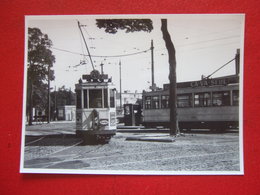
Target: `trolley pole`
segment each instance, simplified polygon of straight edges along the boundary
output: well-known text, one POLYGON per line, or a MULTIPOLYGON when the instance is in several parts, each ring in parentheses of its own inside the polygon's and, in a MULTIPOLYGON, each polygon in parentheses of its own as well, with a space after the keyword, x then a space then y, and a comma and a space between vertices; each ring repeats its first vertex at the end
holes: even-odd
POLYGON ((100 67, 101 65, 101 74, 103 75, 104 74, 103 69, 104 64, 101 62, 100 67))
POLYGON ((122 87, 121 74, 121 59, 119 62, 119 70, 120 84, 120 108, 122 108, 122 87))
POLYGON ((152 84, 151 88, 153 92, 155 90, 154 75, 154 51, 153 40, 151 40, 151 72, 152 84))
POLYGON ((90 53, 88 46, 82 31, 80 22, 78 20, 78 26, 82 36, 84 42, 88 53, 89 59, 90 59, 93 70, 95 70, 94 66, 90 53))

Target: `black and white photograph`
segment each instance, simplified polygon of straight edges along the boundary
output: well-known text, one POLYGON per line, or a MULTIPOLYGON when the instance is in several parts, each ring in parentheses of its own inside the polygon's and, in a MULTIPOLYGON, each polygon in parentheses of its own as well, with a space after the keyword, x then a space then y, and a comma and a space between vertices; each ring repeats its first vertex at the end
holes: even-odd
POLYGON ((21 156, 20 173, 95 174, 134 175, 244 175, 243 136, 243 74, 244 30, 245 14, 144 14, 142 15, 58 15, 25 16, 24 79, 21 156))

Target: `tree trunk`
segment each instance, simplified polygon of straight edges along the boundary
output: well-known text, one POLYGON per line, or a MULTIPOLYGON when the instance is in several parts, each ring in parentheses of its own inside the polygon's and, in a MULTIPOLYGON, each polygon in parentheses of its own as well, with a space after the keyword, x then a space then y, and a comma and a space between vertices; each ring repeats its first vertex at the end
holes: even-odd
POLYGON ((29 95, 29 102, 28 100, 29 106, 29 119, 28 124, 31 125, 32 125, 33 117, 33 85, 32 81, 28 81, 30 88, 29 86, 29 91, 27 95, 29 95))
POLYGON ((168 58, 169 64, 169 79, 170 83, 169 92, 169 98, 170 118, 170 135, 176 135, 176 134, 178 130, 177 113, 176 102, 177 98, 176 91, 177 86, 176 83, 176 53, 174 45, 172 41, 169 33, 167 27, 167 19, 161 19, 161 29, 167 50, 169 59, 168 58))

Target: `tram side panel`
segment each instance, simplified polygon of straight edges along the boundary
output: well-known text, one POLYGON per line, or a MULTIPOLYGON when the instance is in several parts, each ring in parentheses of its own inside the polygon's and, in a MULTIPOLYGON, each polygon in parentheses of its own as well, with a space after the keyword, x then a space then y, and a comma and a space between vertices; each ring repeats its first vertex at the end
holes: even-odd
MULTIPOLYGON (((238 111, 238 106, 227 106, 225 107, 210 107, 204 108, 206 107, 200 108, 177 108, 177 115, 180 128, 188 129, 195 128, 205 128, 216 129, 221 128, 238 127, 238 118, 239 120, 238 111)), ((148 127, 160 126, 164 126, 168 127, 170 119, 170 109, 148 109, 143 111, 144 119, 143 124, 148 127)))
POLYGON ((185 129, 199 128, 206 129, 204 128, 215 129, 227 129, 233 127, 238 127, 238 117, 239 119, 238 111, 238 107, 236 106, 225 106, 221 107, 211 107, 189 108, 179 108, 177 109, 179 124, 180 128, 185 129))
MULTIPOLYGON (((179 127, 185 129, 197 128, 224 129, 228 128, 233 127, 237 128, 239 119, 239 106, 238 85, 233 85, 231 86, 218 86, 210 87, 186 88, 178 89, 178 98, 177 103, 180 107, 177 108, 179 127)), ((167 89, 161 91, 147 92, 143 94, 143 102, 144 106, 143 113, 143 126, 169 126, 170 118, 170 111, 165 100, 167 96, 169 97, 167 89)))

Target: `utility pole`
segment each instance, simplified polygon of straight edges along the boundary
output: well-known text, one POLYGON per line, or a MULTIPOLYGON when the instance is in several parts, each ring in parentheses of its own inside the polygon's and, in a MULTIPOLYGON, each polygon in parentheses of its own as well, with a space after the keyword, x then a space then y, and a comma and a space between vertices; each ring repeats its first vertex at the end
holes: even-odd
POLYGON ((49 124, 50 122, 50 65, 48 65, 48 95, 47 99, 48 105, 48 111, 47 116, 48 114, 47 118, 48 116, 47 121, 49 124))
POLYGON ((119 62, 119 70, 120 84, 120 108, 122 108, 122 87, 121 74, 121 59, 119 62))
POLYGON ((55 93, 54 91, 55 99, 55 104, 54 109, 55 109, 54 113, 55 113, 54 119, 56 122, 57 118, 57 113, 58 115, 57 110, 57 98, 56 85, 55 86, 55 93))
POLYGON ((152 84, 151 88, 153 92, 155 90, 154 75, 154 51, 153 40, 151 40, 151 72, 152 84))
POLYGON ((235 58, 235 63, 236 71, 236 75, 239 75, 240 71, 240 49, 237 49, 237 52, 235 58))

